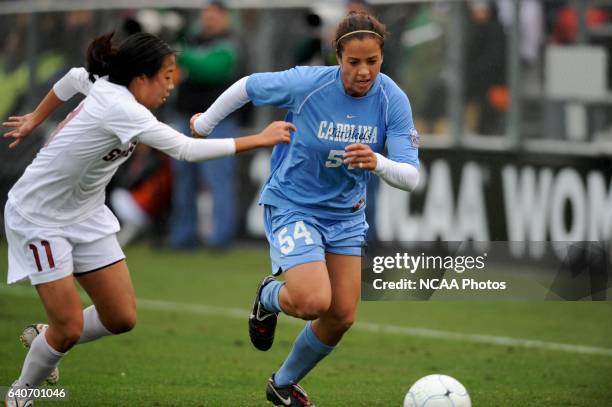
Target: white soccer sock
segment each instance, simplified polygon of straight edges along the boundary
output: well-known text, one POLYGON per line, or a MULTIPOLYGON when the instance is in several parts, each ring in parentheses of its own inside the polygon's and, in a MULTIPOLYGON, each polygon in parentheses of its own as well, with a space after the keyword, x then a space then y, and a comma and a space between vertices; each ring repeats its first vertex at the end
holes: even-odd
POLYGON ((92 341, 104 336, 108 336, 113 334, 101 323, 97 310, 93 304, 83 310, 83 330, 80 338, 78 342, 79 344, 92 341))
POLYGON ((59 352, 52 348, 47 342, 44 331, 34 339, 24 361, 21 373, 16 385, 20 387, 37 387, 48 377, 66 353, 59 352))

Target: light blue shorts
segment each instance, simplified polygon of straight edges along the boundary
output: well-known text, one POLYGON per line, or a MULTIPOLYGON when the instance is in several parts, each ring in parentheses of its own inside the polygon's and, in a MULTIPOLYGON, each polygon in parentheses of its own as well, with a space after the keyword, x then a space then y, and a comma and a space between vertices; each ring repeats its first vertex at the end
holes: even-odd
POLYGON ((325 219, 310 215, 291 209, 287 209, 264 205, 264 222, 266 234, 270 247, 270 255, 272 263, 272 274, 277 275, 291 268, 304 263, 319 261, 325 261, 325 253, 356 256, 362 256, 362 251, 368 226, 363 213, 354 219, 342 220, 325 219))

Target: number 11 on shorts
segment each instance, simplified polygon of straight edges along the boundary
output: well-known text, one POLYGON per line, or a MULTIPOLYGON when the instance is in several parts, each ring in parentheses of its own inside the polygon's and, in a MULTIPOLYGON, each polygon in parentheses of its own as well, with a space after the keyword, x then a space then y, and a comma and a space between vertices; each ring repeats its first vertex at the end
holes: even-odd
POLYGON ((307 245, 315 244, 313 239, 312 239, 311 235, 303 221, 299 221, 293 224, 293 237, 287 235, 288 227, 285 227, 278 232, 277 237, 280 243, 280 249, 282 253, 286 255, 290 253, 294 250, 295 246, 295 240, 302 238, 307 245))
MULTIPOLYGON (((49 268, 54 268, 55 266, 53 255, 51 249, 50 243, 43 239, 40 243, 44 248, 46 255, 49 268)), ((42 267, 37 246, 33 244, 29 244, 29 247, 33 254, 38 271, 39 272, 43 271, 42 267)))

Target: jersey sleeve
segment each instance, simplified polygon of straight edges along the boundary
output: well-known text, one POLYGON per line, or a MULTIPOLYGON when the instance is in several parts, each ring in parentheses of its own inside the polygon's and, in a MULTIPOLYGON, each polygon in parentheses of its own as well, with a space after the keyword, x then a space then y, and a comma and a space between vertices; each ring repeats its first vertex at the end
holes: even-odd
POLYGON ((122 143, 126 143, 135 137, 157 125, 158 121, 148 109, 142 105, 136 102, 131 102, 119 101, 111 107, 106 115, 104 122, 104 128, 114 134, 120 139, 122 143))
POLYGON ((386 135, 386 145, 388 158, 394 161, 402 163, 407 163, 419 168, 418 152, 419 142, 419 138, 418 133, 414 126, 410 104, 408 98, 399 88, 390 98, 388 117, 388 125, 386 135))
POLYGON ((154 126, 141 133, 138 137, 141 142, 161 151, 178 160, 184 160, 193 162, 224 157, 235 154, 235 140, 225 138, 207 140, 191 138, 180 133, 163 123, 157 122, 154 126))
POLYGON ((68 100, 78 93, 88 95, 93 84, 89 79, 89 74, 85 68, 72 68, 59 80, 54 84, 53 89, 58 98, 63 101, 67 101, 68 100))
POLYGON ((257 106, 264 105, 271 105, 295 111, 310 81, 306 67, 296 67, 288 70, 277 72, 256 73, 249 76, 247 82, 247 93, 252 102, 257 106))

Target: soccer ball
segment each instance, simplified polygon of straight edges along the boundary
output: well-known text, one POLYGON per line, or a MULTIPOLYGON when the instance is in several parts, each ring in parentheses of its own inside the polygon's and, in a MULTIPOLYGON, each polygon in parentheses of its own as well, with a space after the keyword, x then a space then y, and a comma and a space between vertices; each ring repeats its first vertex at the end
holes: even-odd
POLYGON ((403 406, 406 407, 471 407, 471 401, 468 393, 464 386, 458 381, 450 376, 439 374, 432 374, 424 377, 415 382, 406 394, 403 406))

